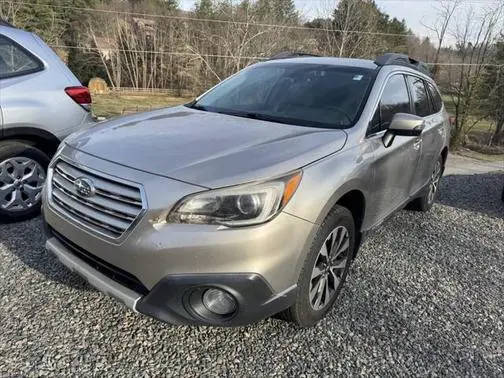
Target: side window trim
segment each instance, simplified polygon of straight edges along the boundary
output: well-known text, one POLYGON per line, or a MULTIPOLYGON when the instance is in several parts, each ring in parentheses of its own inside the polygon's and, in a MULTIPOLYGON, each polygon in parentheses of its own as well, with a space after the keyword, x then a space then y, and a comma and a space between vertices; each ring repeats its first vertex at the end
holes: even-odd
POLYGON ((424 78, 423 81, 422 79, 423 83, 427 96, 429 99, 429 109, 430 109, 428 117, 429 117, 436 113, 435 108, 433 101, 432 94, 431 96, 430 90, 428 86, 427 82, 424 78))
POLYGON ((430 100, 429 102, 431 111, 429 116, 431 116, 438 113, 436 110, 435 102, 433 94, 428 82, 426 81, 424 81, 424 85, 426 89, 427 93, 428 96, 430 100))
POLYGON ((410 110, 411 114, 416 114, 416 112, 413 95, 413 89, 410 81, 408 78, 408 76, 412 76, 413 75, 403 74, 403 78, 404 78, 408 93, 410 106, 410 110))
POLYGON ((28 50, 18 43, 4 34, 0 33, 0 38, 4 38, 6 40, 11 43, 17 48, 25 54, 37 64, 36 68, 31 69, 20 72, 16 72, 9 74, 0 75, 0 80, 8 79, 10 78, 28 75, 31 74, 42 71, 45 69, 44 63, 37 57, 28 50))
POLYGON ((442 100, 441 95, 435 84, 428 81, 426 81, 426 86, 428 90, 429 97, 431 98, 431 103, 433 112, 432 115, 440 113, 443 109, 443 104, 442 100), (436 105, 436 97, 439 97, 440 101, 439 105, 437 106, 436 105), (439 107, 438 111, 437 109, 436 111, 437 107, 439 107))
POLYGON ((402 76, 406 86, 408 94, 411 114, 414 114, 414 105, 408 81, 405 73, 401 72, 393 72, 388 75, 386 79, 382 85, 380 89, 379 97, 374 107, 374 112, 373 110, 372 116, 368 123, 366 133, 366 138, 378 135, 383 133, 387 130, 379 130, 371 133, 371 124, 377 111, 380 111, 380 121, 381 119, 381 110, 380 106, 383 94, 389 82, 393 77, 398 76, 402 76))
MULTIPOLYGON (((425 79, 419 76, 411 74, 406 74, 406 80, 409 92, 410 92, 410 101, 412 108, 412 114, 417 115, 415 104, 413 96, 413 89, 414 91, 412 79, 420 80, 422 83, 425 91, 428 98, 430 98, 429 93, 430 92, 425 79), (408 77, 412 77, 411 81, 408 77)), ((429 105, 429 109, 431 113, 428 115, 422 117, 428 117, 432 115, 434 110, 431 102, 430 100, 428 101, 429 105)))

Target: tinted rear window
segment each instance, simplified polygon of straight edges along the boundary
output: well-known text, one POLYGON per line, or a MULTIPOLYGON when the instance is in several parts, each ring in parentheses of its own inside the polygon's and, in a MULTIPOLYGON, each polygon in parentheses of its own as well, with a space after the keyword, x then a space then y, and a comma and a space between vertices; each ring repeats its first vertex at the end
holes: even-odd
POLYGON ((439 92, 431 83, 426 83, 428 84, 428 88, 431 96, 433 109, 434 113, 441 111, 443 105, 441 96, 439 92))
POLYGON ((40 61, 19 45, 8 38, 0 35, 0 79, 9 77, 18 76, 35 72, 43 68, 40 61))
POLYGON ((423 117, 427 116, 431 114, 430 101, 429 97, 426 90, 425 85, 423 80, 419 78, 411 76, 407 76, 411 84, 413 100, 415 109, 416 115, 423 117))

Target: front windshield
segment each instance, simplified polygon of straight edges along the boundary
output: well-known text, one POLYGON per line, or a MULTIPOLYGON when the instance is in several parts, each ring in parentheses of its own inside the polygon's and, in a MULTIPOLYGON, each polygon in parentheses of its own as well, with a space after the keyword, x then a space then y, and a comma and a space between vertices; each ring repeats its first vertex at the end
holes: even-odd
POLYGON ((249 67, 216 87, 190 106, 202 110, 222 113, 245 117, 306 126, 330 128, 347 128, 356 123, 375 75, 375 70, 355 67, 315 64, 271 63, 249 67))

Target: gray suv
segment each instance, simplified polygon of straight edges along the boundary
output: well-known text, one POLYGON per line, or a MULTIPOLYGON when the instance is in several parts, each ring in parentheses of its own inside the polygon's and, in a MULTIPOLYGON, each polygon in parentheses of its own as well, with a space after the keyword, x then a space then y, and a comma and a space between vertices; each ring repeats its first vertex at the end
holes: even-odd
POLYGON ((310 327, 323 317, 335 303, 363 237, 405 205, 425 212, 432 207, 448 154, 448 119, 437 88, 421 64, 403 55, 388 54, 375 61, 302 56, 277 58, 250 66, 221 83, 187 105, 117 119, 68 137, 51 163, 44 195, 47 247, 60 261, 100 290, 116 298, 136 311, 170 323, 228 326, 243 325, 274 315, 310 327))
POLYGON ((52 50, 37 35, 15 28, 0 19, 0 220, 18 220, 33 216, 39 212, 41 203, 41 192, 46 176, 47 166, 61 140, 72 132, 88 127, 94 123, 90 111, 91 98, 88 89, 82 86, 78 80, 52 50))

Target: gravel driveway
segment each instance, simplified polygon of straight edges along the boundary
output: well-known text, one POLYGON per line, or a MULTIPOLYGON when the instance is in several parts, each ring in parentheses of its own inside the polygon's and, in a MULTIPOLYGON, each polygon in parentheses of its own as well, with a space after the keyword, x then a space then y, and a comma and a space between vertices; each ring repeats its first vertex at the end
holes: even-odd
POLYGON ((504 177, 502 173, 482 173, 474 175, 450 175, 443 178, 441 198, 429 214, 401 211, 367 240, 353 265, 348 282, 340 298, 339 305, 315 328, 303 330, 273 318, 245 328, 223 329, 200 327, 176 327, 160 323, 130 311, 91 288, 79 277, 66 271, 55 259, 44 251, 39 219, 17 224, 0 224, 0 375, 94 375, 111 374, 119 376, 144 375, 301 375, 367 374, 386 375, 418 374, 504 376, 504 207, 500 199, 504 177))

